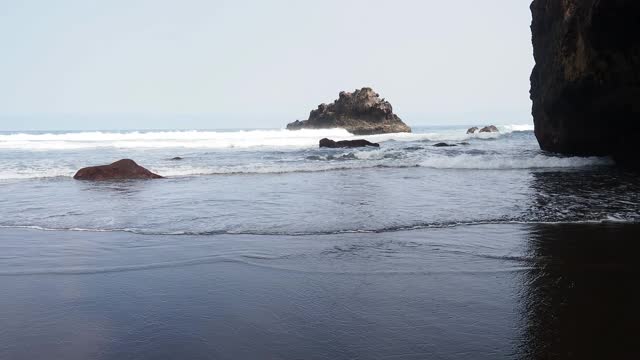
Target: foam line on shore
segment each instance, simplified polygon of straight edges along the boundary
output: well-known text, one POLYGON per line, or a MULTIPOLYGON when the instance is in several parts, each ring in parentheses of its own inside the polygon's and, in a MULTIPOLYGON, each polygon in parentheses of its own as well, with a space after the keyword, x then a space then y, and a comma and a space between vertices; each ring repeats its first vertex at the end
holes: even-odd
POLYGON ((288 232, 276 231, 226 231, 222 230, 202 231, 150 231, 142 229, 122 228, 104 229, 82 228, 77 227, 69 228, 58 228, 33 225, 0 225, 0 229, 20 229, 40 231, 63 232, 67 231, 74 232, 122 232, 148 236, 206 236, 229 235, 272 236, 320 236, 350 234, 368 234, 412 231, 417 230, 449 228, 465 226, 494 225, 512 224, 523 225, 527 225, 546 224, 550 225, 569 224, 636 224, 640 223, 640 219, 623 219, 617 218, 613 221, 608 215, 606 218, 589 220, 564 220, 560 221, 546 220, 529 220, 507 219, 449 222, 444 222, 424 223, 411 225, 388 227, 377 229, 346 229, 331 231, 288 232))

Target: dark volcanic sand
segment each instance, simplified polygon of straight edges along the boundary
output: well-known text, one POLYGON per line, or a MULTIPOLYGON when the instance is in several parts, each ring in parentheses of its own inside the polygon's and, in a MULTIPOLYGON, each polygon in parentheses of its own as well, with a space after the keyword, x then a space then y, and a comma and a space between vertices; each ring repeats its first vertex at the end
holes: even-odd
POLYGON ((636 343, 640 319, 636 287, 640 224, 575 224, 539 225, 497 224, 380 233, 294 236, 262 235, 174 236, 138 235, 126 233, 67 232, 0 229, 0 359, 125 359, 129 358, 222 359, 261 358, 284 359, 379 359, 638 358, 640 351, 636 343))

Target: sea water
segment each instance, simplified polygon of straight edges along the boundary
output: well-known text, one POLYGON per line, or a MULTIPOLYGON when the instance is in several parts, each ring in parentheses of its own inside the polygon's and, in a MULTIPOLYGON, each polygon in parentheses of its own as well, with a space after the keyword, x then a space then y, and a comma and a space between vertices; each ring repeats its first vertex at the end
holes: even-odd
POLYGON ((0 358, 48 359, 195 358, 424 359, 562 358, 600 356, 637 357, 633 334, 640 317, 635 294, 640 212, 640 182, 635 174, 614 168, 609 158, 561 156, 540 151, 530 125, 504 125, 498 133, 466 134, 466 127, 416 127, 413 133, 356 137, 342 130, 298 130, 59 132, 1 133, 0 145, 0 358), (156 180, 87 182, 71 178, 80 167, 110 163, 127 157, 167 178, 156 180), (324 137, 340 140, 361 138, 380 143, 380 148, 320 149, 317 142, 324 137), (443 141, 455 147, 433 147, 443 141))
POLYGON ((611 159, 560 156, 540 151, 530 125, 500 126, 500 133, 467 134, 464 128, 417 128, 414 133, 365 136, 367 140, 380 143, 380 148, 324 149, 318 147, 319 138, 327 137, 338 140, 358 138, 341 129, 319 130, 170 131, 26 133, 3 133, 0 137, 0 207, 2 211, 0 226, 69 230, 106 231, 127 231, 146 234, 207 234, 230 233, 265 234, 314 234, 369 231, 373 232, 478 223, 587 221, 634 221, 640 218, 638 203, 640 185, 635 176, 613 169, 611 159), (130 158, 167 179, 155 181, 84 182, 71 179, 80 167, 110 163, 122 158, 130 158), (456 147, 433 147, 437 142, 446 142, 456 147))

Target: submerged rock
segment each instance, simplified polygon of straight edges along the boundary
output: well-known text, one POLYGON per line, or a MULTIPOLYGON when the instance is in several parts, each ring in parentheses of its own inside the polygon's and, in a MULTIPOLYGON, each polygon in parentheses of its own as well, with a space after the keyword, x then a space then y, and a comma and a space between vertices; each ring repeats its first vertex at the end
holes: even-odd
POLYGON ((620 163, 637 167, 640 163, 636 148, 636 138, 640 128, 640 35, 640 0, 599 1, 595 0, 534 0, 530 7, 532 12, 532 37, 535 65, 531 75, 531 98, 536 137, 542 149, 565 154, 586 156, 597 155, 612 155, 620 163))
POLYGON ((183 160, 183 157, 177 156, 175 157, 174 157, 168 160, 176 161, 183 160))
POLYGON ((123 159, 107 165, 87 167, 81 169, 74 175, 74 179, 79 180, 113 180, 136 179, 157 179, 163 177, 154 173, 153 173, 129 159, 123 159))
POLYGON ((287 125, 288 130, 311 129, 343 128, 356 135, 366 135, 388 133, 411 132, 411 128, 404 123, 397 115, 393 113, 391 104, 376 93, 370 88, 366 87, 352 92, 341 92, 338 99, 331 104, 320 104, 317 109, 311 111, 308 120, 298 120, 287 125))
POLYGON ((458 146, 454 144, 450 144, 442 142, 441 143, 437 143, 431 146, 438 147, 453 147, 458 146))
POLYGON ((319 143, 319 147, 334 148, 350 148, 371 146, 374 147, 378 147, 381 146, 377 143, 373 143, 363 139, 351 140, 336 141, 326 138, 322 138, 319 143))
POLYGON ((497 127, 493 125, 488 125, 490 126, 486 126, 479 130, 480 133, 487 133, 487 132, 491 133, 495 132, 499 132, 498 128, 497 127))

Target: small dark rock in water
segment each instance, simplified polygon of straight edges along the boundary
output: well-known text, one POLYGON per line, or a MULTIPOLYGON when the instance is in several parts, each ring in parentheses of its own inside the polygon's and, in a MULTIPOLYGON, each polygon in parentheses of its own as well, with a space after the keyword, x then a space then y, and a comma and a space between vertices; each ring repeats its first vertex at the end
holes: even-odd
POLYGON ((350 148, 371 146, 374 147, 378 147, 381 146, 377 143, 373 143, 363 139, 351 140, 336 141, 326 138, 322 138, 319 143, 319 147, 334 148, 350 148))
POLYGON ((442 142, 441 143, 437 143, 432 146, 437 147, 454 147, 458 145, 453 144, 449 144, 442 142))
POLYGON ((471 144, 467 142, 462 142, 458 144, 461 145, 466 145, 464 146, 469 145, 471 144))
POLYGON ((169 160, 177 161, 179 160, 183 160, 183 158, 178 156, 179 157, 174 157, 169 160))
POLYGON ((479 130, 481 131, 478 132, 483 133, 487 132, 491 133, 495 132, 499 132, 498 128, 493 125, 489 125, 491 126, 486 126, 479 130))
POLYGON ((554 1, 536 0, 531 4, 532 18, 531 29, 535 63, 531 76, 531 98, 533 102, 532 111, 536 137, 542 150, 572 155, 587 156, 612 155, 619 164, 640 168, 640 158, 637 154, 637 137, 640 130, 640 13, 640 0, 599 1, 573 0, 554 1))
POLYGON ((476 132, 476 130, 477 132, 479 128, 477 127, 472 127, 467 130, 467 134, 472 134, 476 132))
POLYGON ((393 113, 391 104, 371 89, 371 88, 356 89, 353 93, 343 91, 339 93, 339 98, 330 104, 320 104, 317 109, 311 111, 308 120, 297 120, 287 125, 287 130, 314 129, 343 128, 356 135, 366 135, 388 133, 411 132, 411 128, 404 123, 397 115, 393 113))
POLYGON ((114 180, 137 179, 153 179, 164 178, 161 176, 153 173, 129 159, 122 159, 109 165, 95 166, 83 168, 78 171, 74 176, 74 179, 79 180, 92 180, 96 181, 101 180, 114 180))

